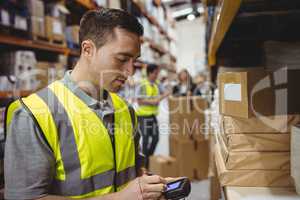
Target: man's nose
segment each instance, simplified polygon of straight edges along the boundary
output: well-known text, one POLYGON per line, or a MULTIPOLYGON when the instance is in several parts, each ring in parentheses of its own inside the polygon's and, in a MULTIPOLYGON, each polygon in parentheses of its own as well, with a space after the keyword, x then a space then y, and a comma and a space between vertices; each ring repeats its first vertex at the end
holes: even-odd
POLYGON ((135 60, 131 59, 126 63, 125 67, 124 74, 126 77, 131 76, 133 75, 134 71, 134 61, 135 60))

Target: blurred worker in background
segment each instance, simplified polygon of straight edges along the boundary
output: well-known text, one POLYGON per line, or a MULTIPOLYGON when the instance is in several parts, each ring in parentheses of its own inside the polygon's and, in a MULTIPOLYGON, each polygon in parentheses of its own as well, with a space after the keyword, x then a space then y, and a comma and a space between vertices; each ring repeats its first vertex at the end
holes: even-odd
POLYGON ((188 71, 185 69, 178 74, 178 78, 179 84, 174 87, 173 90, 173 95, 176 96, 188 96, 192 95, 195 88, 196 87, 194 83, 193 82, 192 78, 188 71))
POLYGON ((214 89, 210 86, 213 86, 206 80, 206 76, 203 74, 199 74, 194 78, 196 86, 193 92, 193 95, 198 96, 200 96, 204 98, 210 102, 211 102, 212 98, 212 89, 214 89))
POLYGON ((146 157, 146 167, 149 168, 149 158, 154 152, 158 143, 159 139, 159 131, 157 119, 156 117, 158 113, 158 107, 160 102, 165 98, 170 95, 170 91, 165 91, 162 95, 159 88, 157 79, 160 71, 158 66, 154 64, 149 64, 147 67, 147 78, 141 81, 141 83, 137 90, 137 96, 138 106, 137 110, 139 129, 142 135, 142 148, 143 152, 146 157))

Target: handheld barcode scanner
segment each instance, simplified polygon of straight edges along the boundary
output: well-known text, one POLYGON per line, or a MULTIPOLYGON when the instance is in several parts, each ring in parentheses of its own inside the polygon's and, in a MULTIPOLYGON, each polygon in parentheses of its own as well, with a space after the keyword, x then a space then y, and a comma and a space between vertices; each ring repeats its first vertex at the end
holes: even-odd
POLYGON ((167 184, 167 188, 165 192, 163 193, 165 198, 169 200, 179 200, 185 198, 190 194, 191 188, 191 184, 189 179, 185 177, 175 181, 171 182, 167 184))

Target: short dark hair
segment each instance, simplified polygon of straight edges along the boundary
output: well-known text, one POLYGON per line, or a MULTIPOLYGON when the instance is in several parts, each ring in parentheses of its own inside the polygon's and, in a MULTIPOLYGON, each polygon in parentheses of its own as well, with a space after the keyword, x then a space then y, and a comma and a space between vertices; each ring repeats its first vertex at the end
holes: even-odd
POLYGON ((159 66, 155 64, 148 64, 146 70, 148 76, 149 74, 154 72, 154 71, 159 69, 159 66))
POLYGON ((118 9, 100 8, 101 9, 91 10, 86 12, 83 16, 80 22, 79 41, 80 45, 85 40, 89 39, 94 42, 97 48, 103 46, 107 41, 109 36, 113 36, 114 32, 114 28, 119 28, 124 29, 130 32, 135 33, 139 36, 142 36, 144 32, 143 27, 139 22, 136 17, 123 10, 118 9))

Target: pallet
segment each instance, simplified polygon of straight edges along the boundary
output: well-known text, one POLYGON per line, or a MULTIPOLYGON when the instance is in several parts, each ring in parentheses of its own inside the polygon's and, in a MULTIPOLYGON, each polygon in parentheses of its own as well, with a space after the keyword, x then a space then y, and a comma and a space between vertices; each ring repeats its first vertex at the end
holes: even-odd
POLYGON ((0 25, 0 31, 1 29, 0 33, 6 35, 15 36, 20 38, 29 39, 30 37, 30 33, 28 31, 20 30, 21 29, 16 29, 10 26, 5 26, 1 24, 0 25))
POLYGON ((64 38, 65 37, 59 36, 60 37, 55 36, 53 37, 49 37, 37 35, 32 35, 32 40, 33 40, 39 43, 45 44, 49 44, 58 46, 63 47, 67 47, 67 44, 64 38))

